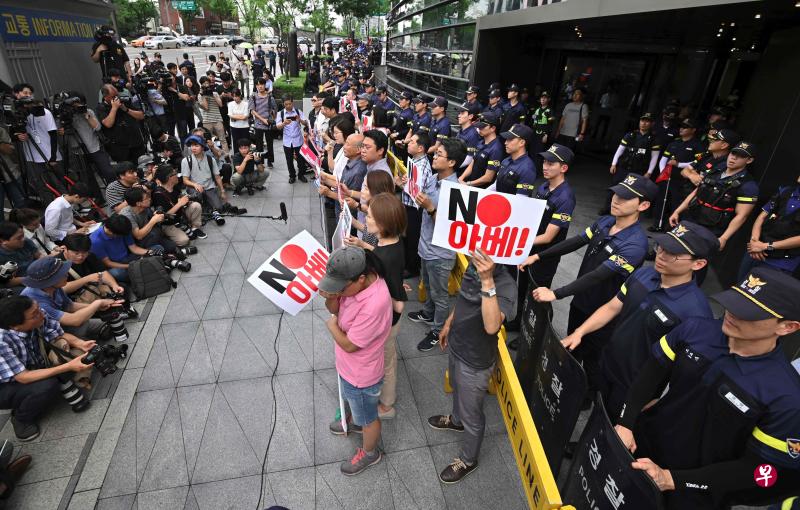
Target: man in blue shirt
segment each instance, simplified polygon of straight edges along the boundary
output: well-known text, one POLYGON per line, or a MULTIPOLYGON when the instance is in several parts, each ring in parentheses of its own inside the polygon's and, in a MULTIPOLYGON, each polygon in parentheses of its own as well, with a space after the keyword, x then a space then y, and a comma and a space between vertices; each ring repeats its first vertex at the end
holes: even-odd
POLYGON ((649 357, 652 346, 670 331, 691 317, 714 318, 706 297, 693 278, 694 272, 705 266, 718 249, 719 243, 715 236, 705 228, 687 221, 681 223, 670 232, 655 236, 657 247, 654 267, 642 267, 634 271, 622 286, 616 296, 595 311, 589 318, 561 342, 571 351, 579 346, 584 336, 614 321, 616 326, 601 357, 601 390, 608 416, 618 416, 631 384, 649 357))
POLYGON ((457 172, 459 178, 472 162, 482 142, 482 138, 475 126, 480 112, 477 104, 469 104, 465 102, 457 107, 458 111, 458 122, 460 129, 456 137, 464 142, 467 148, 468 155, 461 167, 457 172))
MULTIPOLYGON (((105 221, 102 226, 90 234, 91 244, 91 252, 107 267, 110 274, 119 282, 129 282, 128 269, 129 262, 153 252, 136 245, 132 235, 132 226, 130 220, 126 217, 115 213, 105 221)), ((150 250, 164 249, 159 246, 152 246, 150 250)))
POLYGON ((430 109, 432 119, 430 123, 430 136, 433 144, 429 150, 429 154, 433 154, 444 139, 448 139, 451 135, 450 122, 447 117, 446 110, 449 102, 444 97, 438 96, 431 102, 427 104, 430 109))
POLYGON ((775 269, 759 266, 730 289, 712 297, 726 309, 724 319, 691 318, 661 338, 652 348, 652 353, 633 383, 617 420, 617 432, 623 443, 637 458, 632 467, 646 472, 666 495, 667 509, 718 508, 739 504, 762 506, 796 494, 800 481, 800 378, 781 347, 780 338, 800 330, 800 282, 775 269), (770 486, 759 485, 770 474, 770 486), (646 405, 654 398, 658 398, 656 405, 646 405), (662 389, 668 384, 669 390, 662 396, 662 389))
MULTIPOLYGON (((572 252, 588 244, 576 280, 566 286, 553 290, 546 287, 539 287, 533 291, 533 298, 540 302, 549 302, 569 296, 574 296, 570 308, 567 330, 570 334, 601 306, 611 299, 634 270, 642 264, 648 250, 647 237, 639 222, 639 215, 649 208, 652 200, 657 196, 658 187, 650 180, 637 174, 629 174, 622 182, 610 188, 614 192, 610 216, 602 216, 582 234, 563 241, 533 256, 531 263, 572 252)), ((599 382, 599 356, 613 330, 614 324, 610 323, 592 333, 584 336, 582 343, 574 352, 575 357, 581 361, 588 376, 590 388, 597 390, 599 382)))
POLYGON ((471 163, 458 179, 464 184, 477 187, 484 188, 493 184, 501 162, 505 156, 505 150, 502 139, 498 137, 498 131, 501 119, 496 113, 486 112, 479 115, 478 121, 474 125, 482 140, 471 163))
POLYGON ((421 259, 421 279, 427 291, 423 308, 418 312, 409 312, 408 317, 411 321, 424 323, 431 326, 431 330, 417 346, 418 350, 425 352, 434 348, 439 342, 439 335, 448 316, 449 304, 448 281, 456 256, 454 251, 433 245, 432 240, 437 211, 437 204, 442 181, 447 180, 457 183, 456 170, 462 164, 466 154, 466 148, 462 141, 447 138, 443 140, 434 155, 432 168, 436 173, 436 179, 429 179, 415 199, 417 204, 423 209, 421 229, 418 253, 421 259))
POLYGON ((501 163, 494 186, 497 191, 512 194, 523 192, 529 196, 534 189, 534 183, 536 179, 536 169, 532 159, 527 155, 527 147, 533 134, 532 130, 524 124, 514 124, 509 131, 501 133, 501 137, 505 140, 505 152, 509 155, 501 163))

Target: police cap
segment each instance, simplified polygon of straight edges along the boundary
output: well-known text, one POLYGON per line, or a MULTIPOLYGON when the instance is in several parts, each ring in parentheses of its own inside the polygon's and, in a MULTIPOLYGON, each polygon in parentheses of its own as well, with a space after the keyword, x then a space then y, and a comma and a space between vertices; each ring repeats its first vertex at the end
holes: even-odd
POLYGON ((412 103, 425 103, 427 106, 427 102, 426 99, 421 95, 417 95, 412 99, 412 103))
POLYGON ((475 93, 473 94, 478 94, 480 90, 478 86, 474 85, 472 85, 468 87, 466 91, 466 94, 475 93))
POLYGON ((681 128, 685 128, 696 129, 697 127, 696 123, 693 119, 687 118, 681 122, 680 127, 681 128))
POLYGON ((414 99, 414 97, 412 93, 408 91, 404 91, 400 93, 399 99, 405 99, 410 101, 414 99))
POLYGON ((652 122, 654 119, 653 114, 650 112, 645 112, 640 115, 640 120, 647 120, 652 122))
POLYGON ((658 194, 658 186, 648 178, 635 173, 629 173, 621 182, 609 188, 614 193, 626 200, 636 198, 646 201, 652 202, 658 194))
POLYGON ((520 92, 521 89, 517 84, 513 83, 508 87, 508 89, 506 90, 511 91, 520 92))
POLYGON ((480 108, 475 102, 471 103, 465 102, 457 106, 459 111, 465 111, 472 115, 478 115, 480 112, 480 108))
POLYGON ((719 241, 716 235, 706 228, 700 225, 687 221, 682 221, 674 228, 669 232, 653 235, 653 241, 665 250, 673 254, 688 254, 700 259, 707 259, 719 250, 719 241))
POLYGON ((478 122, 474 123, 476 128, 481 129, 489 125, 499 128, 501 122, 501 118, 497 113, 491 112, 484 112, 479 115, 478 122))
POLYGON ((741 141, 734 146, 731 152, 750 158, 755 158, 755 146, 751 143, 745 141, 741 141))
POLYGON ((502 97, 502 96, 501 92, 497 89, 492 89, 489 94, 488 97, 491 98, 497 98, 502 97))
POLYGON ((797 298, 800 293, 800 280, 787 277, 787 273, 767 267, 762 266, 752 269, 744 280, 730 289, 711 296, 735 317, 747 321, 755 321, 773 318, 793 320, 800 320, 800 302, 797 298))
POLYGON ((547 151, 540 152, 539 154, 544 160, 566 164, 570 164, 574 157, 573 151, 567 147, 556 143, 553 143, 547 151))
POLYGON ((431 108, 438 107, 442 107, 447 108, 448 104, 448 100, 441 96, 437 96, 427 105, 431 108))
POLYGON ((514 124, 509 130, 501 133, 501 137, 507 140, 514 138, 519 138, 524 140, 528 145, 533 134, 532 129, 527 126, 523 124, 514 124))
POLYGON ((714 136, 714 139, 726 142, 732 147, 738 144, 741 139, 737 133, 731 129, 724 128, 718 130, 714 136))

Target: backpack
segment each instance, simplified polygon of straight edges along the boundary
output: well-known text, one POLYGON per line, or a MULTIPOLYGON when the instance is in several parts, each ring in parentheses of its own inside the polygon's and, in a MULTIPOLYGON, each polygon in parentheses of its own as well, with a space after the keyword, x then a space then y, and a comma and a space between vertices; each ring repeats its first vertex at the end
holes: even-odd
POLYGON ((144 257, 133 261, 129 264, 128 273, 132 290, 139 299, 143 299, 162 294, 177 286, 177 285, 171 278, 166 268, 161 257, 144 257))

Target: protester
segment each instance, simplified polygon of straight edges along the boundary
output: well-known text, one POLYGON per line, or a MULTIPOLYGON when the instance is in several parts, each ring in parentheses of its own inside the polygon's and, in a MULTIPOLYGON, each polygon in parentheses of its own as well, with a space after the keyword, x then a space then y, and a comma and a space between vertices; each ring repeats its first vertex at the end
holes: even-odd
MULTIPOLYGON (((421 229, 423 212, 412 196, 404 192, 401 196, 405 207, 408 225, 405 234, 405 252, 406 270, 403 277, 415 277, 419 275, 421 264, 421 260, 418 251, 421 229)), ((411 136, 406 147, 410 162, 408 172, 415 168, 417 187, 421 190, 426 188, 429 181, 433 180, 433 175, 427 154, 432 142, 426 132, 419 132, 411 136)), ((408 175, 404 176, 397 175, 396 184, 400 187, 404 187, 408 181, 408 175)))

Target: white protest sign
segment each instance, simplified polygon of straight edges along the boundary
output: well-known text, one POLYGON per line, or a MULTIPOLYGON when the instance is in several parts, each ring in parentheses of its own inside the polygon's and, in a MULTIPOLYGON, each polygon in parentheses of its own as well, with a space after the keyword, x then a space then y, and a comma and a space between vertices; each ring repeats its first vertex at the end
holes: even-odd
POLYGON ((546 206, 546 201, 482 189, 456 184, 450 181, 443 181, 439 195, 433 238, 434 245, 450 249, 459 253, 468 254, 478 248, 487 253, 495 262, 503 264, 519 264, 527 257, 530 251, 546 206))
MULTIPOLYGON (((421 177, 419 167, 413 162, 411 158, 408 158, 407 163, 407 181, 404 186, 403 191, 413 199, 414 199, 421 190, 421 177)), ((415 200, 413 203, 416 208, 420 208, 419 207, 415 200)))
POLYGON ((345 168, 348 162, 348 158, 345 156, 343 148, 341 148, 334 159, 334 174, 337 181, 341 181, 342 176, 345 168))
POLYGON ((333 250, 344 246, 344 241, 350 234, 353 218, 350 210, 346 203, 343 203, 339 219, 331 240, 333 250))
POLYGON ((309 232, 304 230, 285 243, 260 266, 248 279, 249 283, 276 305, 292 315, 299 313, 318 293, 318 284, 324 275, 329 254, 325 249, 309 232))

